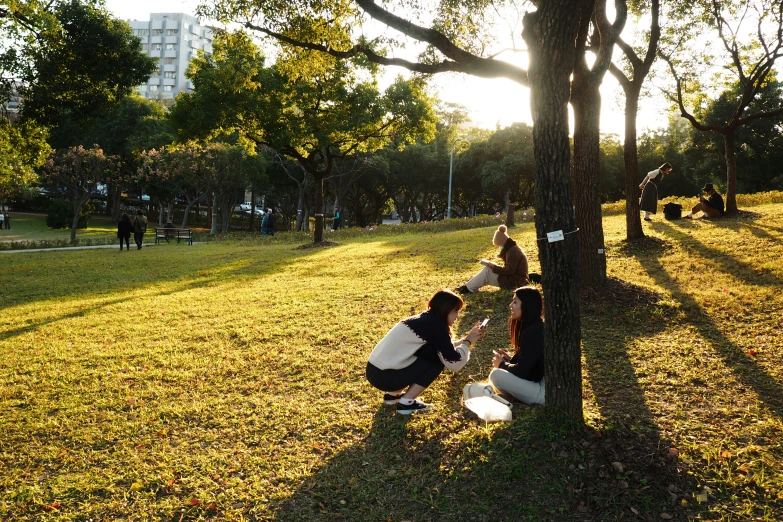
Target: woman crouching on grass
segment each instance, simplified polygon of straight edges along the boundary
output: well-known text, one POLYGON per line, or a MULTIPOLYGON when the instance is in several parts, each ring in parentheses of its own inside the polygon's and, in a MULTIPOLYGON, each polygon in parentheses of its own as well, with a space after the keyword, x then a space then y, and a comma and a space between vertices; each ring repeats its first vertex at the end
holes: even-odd
POLYGON ((544 323, 542 319, 542 298, 540 293, 535 287, 523 287, 515 290, 513 300, 510 307, 509 330, 512 346, 516 352, 511 357, 504 351, 500 349, 491 362, 494 367, 489 376, 489 381, 498 393, 504 393, 512 396, 524 403, 533 404, 544 404, 545 396, 544 369, 544 323))
POLYGON ((396 324, 376 346, 370 355, 366 370, 367 380, 375 387, 384 392, 384 402, 388 405, 396 405, 397 413, 405 415, 429 410, 431 406, 416 399, 438 376, 445 367, 455 372, 461 370, 469 359, 471 346, 485 333, 477 322, 463 339, 452 340, 451 327, 457 319, 464 303, 461 297, 447 290, 441 290, 429 300, 427 311, 403 320, 396 324))

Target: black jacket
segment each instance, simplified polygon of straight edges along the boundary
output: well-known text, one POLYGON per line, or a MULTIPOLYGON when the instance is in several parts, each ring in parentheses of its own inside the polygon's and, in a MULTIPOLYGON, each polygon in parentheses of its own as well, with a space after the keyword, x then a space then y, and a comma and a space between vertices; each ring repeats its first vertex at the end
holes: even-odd
POLYGON ((506 370, 518 377, 529 381, 538 382, 544 377, 544 324, 542 320, 538 318, 525 327, 522 331, 519 350, 512 358, 509 362, 501 362, 499 368, 506 370))
POLYGON ((118 224, 117 238, 129 238, 133 230, 133 225, 130 221, 126 222, 120 221, 118 224))

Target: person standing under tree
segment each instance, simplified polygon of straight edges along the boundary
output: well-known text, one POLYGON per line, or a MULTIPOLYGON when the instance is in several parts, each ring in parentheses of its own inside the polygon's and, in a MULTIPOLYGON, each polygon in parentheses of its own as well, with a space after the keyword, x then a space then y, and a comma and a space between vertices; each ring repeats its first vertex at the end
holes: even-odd
POLYGON ((664 176, 672 173, 672 167, 669 163, 665 163, 657 169, 649 172, 639 187, 642 191, 640 206, 640 210, 644 212, 644 221, 651 221, 650 214, 657 214, 658 191, 656 183, 660 182, 664 176))
POLYGON ((146 231, 147 226, 148 222, 147 218, 143 214, 142 209, 138 209, 137 214, 134 219, 133 223, 134 231, 134 239, 138 250, 142 249, 143 243, 143 238, 146 231))
POLYGON ((5 207, 3 213, 3 223, 4 227, 6 230, 10 230, 10 216, 7 207, 5 207))

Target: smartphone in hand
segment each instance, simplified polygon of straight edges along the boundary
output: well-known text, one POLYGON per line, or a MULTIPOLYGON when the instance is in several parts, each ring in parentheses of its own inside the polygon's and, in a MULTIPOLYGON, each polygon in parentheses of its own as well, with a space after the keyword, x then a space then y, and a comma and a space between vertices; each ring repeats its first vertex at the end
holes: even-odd
POLYGON ((490 318, 486 318, 481 322, 480 327, 482 330, 486 328, 490 320, 490 318))
POLYGON ((479 262, 481 265, 486 266, 490 266, 491 262, 489 260, 485 259, 481 259, 479 262))

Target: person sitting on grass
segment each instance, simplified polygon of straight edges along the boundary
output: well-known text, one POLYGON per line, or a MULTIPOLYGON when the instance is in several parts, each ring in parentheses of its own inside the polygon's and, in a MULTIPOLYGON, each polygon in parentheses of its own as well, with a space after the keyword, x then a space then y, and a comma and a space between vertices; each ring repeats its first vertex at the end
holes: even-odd
POLYGON ((471 346, 484 335, 484 331, 478 322, 462 339, 452 340, 451 329, 464 305, 462 298, 447 289, 435 293, 429 301, 427 311, 403 320, 396 324, 375 347, 369 357, 366 369, 366 377, 370 384, 384 392, 384 404, 396 405, 396 413, 406 415, 430 410, 432 406, 416 399, 438 376, 445 367, 455 372, 460 371, 469 360, 471 346))
POLYGON ((703 212, 702 217, 706 216, 712 218, 721 217, 724 213, 724 200, 717 191, 716 192, 712 183, 706 183, 702 190, 707 197, 701 196, 700 201, 690 212, 683 217, 687 219, 693 219, 693 215, 699 211, 703 212))
POLYGON ((542 317, 542 296, 536 288, 528 286, 516 289, 510 306, 509 333, 515 353, 511 356, 503 350, 496 352, 492 362, 494 368, 489 375, 489 381, 498 394, 508 394, 526 404, 544 404, 545 398, 544 367, 544 323, 542 317))
POLYGON ((500 225, 493 236, 493 244, 501 249, 498 255, 503 261, 502 266, 482 258, 480 262, 485 267, 466 283, 456 289, 461 295, 476 292, 481 288, 488 285, 508 289, 512 289, 528 283, 528 260, 524 252, 516 242, 508 236, 506 225, 500 225))

